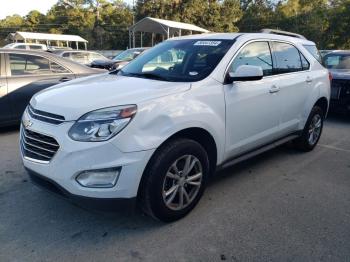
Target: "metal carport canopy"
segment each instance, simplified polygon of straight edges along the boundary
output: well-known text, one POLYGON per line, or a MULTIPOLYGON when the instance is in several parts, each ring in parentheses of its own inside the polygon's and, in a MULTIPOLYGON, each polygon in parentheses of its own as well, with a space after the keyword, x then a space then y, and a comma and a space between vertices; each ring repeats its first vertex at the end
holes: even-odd
POLYGON ((17 32, 13 35, 14 40, 24 40, 28 39, 35 40, 61 41, 78 42, 82 42, 87 43, 88 41, 79 36, 75 35, 54 34, 39 33, 27 32, 17 32))
POLYGON ((174 35, 176 32, 177 34, 183 30, 192 31, 204 33, 208 33, 209 31, 203 28, 196 26, 192 24, 185 23, 173 21, 161 19, 149 17, 146 17, 139 21, 131 27, 130 26, 130 31, 137 32, 144 32, 160 34, 170 36, 170 35, 174 35))

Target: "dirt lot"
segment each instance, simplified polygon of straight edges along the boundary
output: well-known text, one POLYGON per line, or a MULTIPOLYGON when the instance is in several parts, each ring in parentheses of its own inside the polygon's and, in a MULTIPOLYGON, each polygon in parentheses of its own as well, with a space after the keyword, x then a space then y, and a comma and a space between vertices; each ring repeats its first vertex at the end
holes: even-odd
POLYGON ((163 224, 138 214, 105 213, 81 209, 36 187, 29 182, 20 160, 18 146, 18 129, 1 130, 0 138, 0 261, 136 261, 140 260, 155 261, 350 261, 350 118, 331 116, 328 120, 319 146, 311 153, 300 153, 285 147, 281 147, 221 172, 214 178, 197 208, 187 218, 172 224, 163 224))

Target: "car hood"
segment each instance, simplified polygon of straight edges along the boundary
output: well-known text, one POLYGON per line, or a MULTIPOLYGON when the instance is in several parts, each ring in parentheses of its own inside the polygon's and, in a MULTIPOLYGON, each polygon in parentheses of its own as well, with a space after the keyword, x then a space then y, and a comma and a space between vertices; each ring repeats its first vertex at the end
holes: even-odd
POLYGON ((333 79, 339 79, 350 80, 350 69, 331 69, 329 70, 331 74, 333 79))
POLYGON ((103 108, 121 105, 133 104, 137 104, 143 101, 186 91, 190 89, 191 83, 185 83, 167 82, 141 78, 121 76, 110 74, 103 74, 96 76, 91 76, 74 80, 69 82, 53 86, 38 93, 33 97, 30 103, 36 109, 47 112, 64 116, 67 121, 76 120, 84 114, 91 111, 103 108))

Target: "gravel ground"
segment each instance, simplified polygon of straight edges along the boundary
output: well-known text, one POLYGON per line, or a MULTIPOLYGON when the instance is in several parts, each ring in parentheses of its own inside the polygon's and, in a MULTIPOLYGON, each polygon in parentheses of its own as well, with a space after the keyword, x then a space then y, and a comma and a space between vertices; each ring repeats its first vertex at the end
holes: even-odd
POLYGON ((0 261, 172 261, 350 261, 350 118, 331 116, 326 123, 323 135, 319 145, 312 153, 301 153, 284 146, 220 172, 212 181, 196 209, 184 219, 171 224, 164 224, 138 214, 106 213, 79 208, 36 187, 29 182, 20 160, 18 146, 18 128, 7 129, 0 131, 0 261))

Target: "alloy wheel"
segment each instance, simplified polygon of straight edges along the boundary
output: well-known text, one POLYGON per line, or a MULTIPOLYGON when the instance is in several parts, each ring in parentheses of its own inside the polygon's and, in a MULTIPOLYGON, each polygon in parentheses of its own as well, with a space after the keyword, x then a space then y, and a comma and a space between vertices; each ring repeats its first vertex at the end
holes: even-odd
POLYGON ((315 114, 312 119, 310 123, 309 129, 308 131, 309 135, 308 140, 309 144, 312 146, 317 142, 320 136, 322 127, 322 118, 319 114, 315 114))
POLYGON ((202 165, 198 158, 192 155, 184 155, 176 160, 170 167, 167 172, 163 184, 163 188, 162 192, 163 198, 165 204, 169 209, 176 210, 181 210, 185 208, 191 204, 196 197, 201 187, 202 183, 203 174, 202 165))

